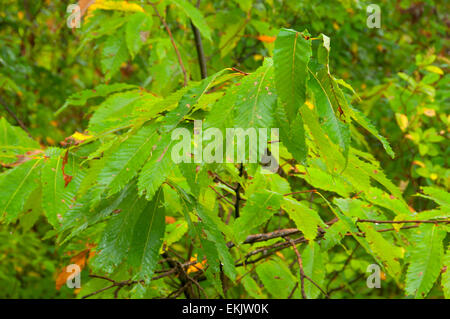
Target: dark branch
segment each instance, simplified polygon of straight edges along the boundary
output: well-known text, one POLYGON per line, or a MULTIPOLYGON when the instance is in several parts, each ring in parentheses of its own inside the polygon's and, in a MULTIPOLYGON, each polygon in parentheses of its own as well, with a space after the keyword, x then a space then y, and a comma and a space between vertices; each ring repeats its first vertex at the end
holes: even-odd
MULTIPOLYGON (((201 78, 203 79, 207 77, 207 71, 206 58, 205 58, 201 35, 198 29, 191 21, 191 27, 193 31, 195 40, 198 58, 200 68, 201 78)), ((197 2, 196 7, 199 8, 200 4, 200 0, 197 0, 197 2)))

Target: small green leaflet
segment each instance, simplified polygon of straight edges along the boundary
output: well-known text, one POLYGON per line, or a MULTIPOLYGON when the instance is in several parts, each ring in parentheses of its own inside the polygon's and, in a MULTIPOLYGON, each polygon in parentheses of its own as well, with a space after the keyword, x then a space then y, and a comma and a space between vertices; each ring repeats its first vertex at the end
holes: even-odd
POLYGON ((395 157, 395 154, 386 138, 380 134, 376 128, 364 114, 358 110, 354 108, 351 108, 351 115, 354 120, 379 140, 382 144, 387 153, 393 158, 395 157))
POLYGON ((163 192, 162 188, 159 188, 154 197, 143 210, 133 230, 133 236, 129 256, 129 262, 135 269, 136 273, 134 278, 146 280, 146 283, 150 281, 153 274, 159 258, 159 252, 163 242, 165 231, 165 210, 163 204, 163 192))
POLYGON ((147 14, 142 12, 137 12, 130 17, 127 23, 126 28, 125 35, 127 47, 132 59, 134 58, 146 41, 152 26, 152 21, 151 17, 147 14))
POLYGON ((124 36, 122 31, 117 34, 111 35, 106 41, 102 53, 101 65, 102 71, 105 75, 105 80, 108 81, 118 72, 121 66, 128 58, 128 54, 126 41, 123 40, 124 36))
POLYGON ((285 197, 283 202, 281 206, 287 212, 289 216, 295 223, 298 229, 303 233, 305 238, 312 241, 316 238, 318 231, 318 226, 326 227, 318 214, 313 210, 309 208, 303 204, 289 197, 285 197))
POLYGON ((307 66, 311 55, 311 41, 304 38, 304 34, 293 30, 285 29, 281 29, 275 42, 274 56, 275 78, 277 93, 284 105, 289 122, 295 119, 299 108, 303 105, 306 99, 306 82, 308 78, 307 66))
POLYGON ((422 190, 425 195, 418 194, 417 196, 422 196, 420 197, 428 198, 433 200, 440 205, 449 210, 450 210, 450 194, 441 188, 435 187, 425 186, 427 187, 422 187, 422 190))
POLYGON ((128 91, 123 93, 117 93, 109 96, 97 109, 90 120, 88 129, 90 133, 101 133, 123 126, 129 126, 134 118, 132 112, 135 108, 137 103, 134 103, 142 99, 142 97, 139 91, 128 91))
POLYGON ((108 221, 105 229, 103 232, 102 237, 97 248, 98 252, 91 264, 92 267, 110 273, 125 259, 128 253, 133 235, 133 231, 137 221, 143 210, 149 203, 144 199, 139 197, 136 191, 127 192, 127 195, 119 206, 118 210, 108 221))
POLYGON ((58 215, 62 217, 68 205, 65 203, 63 195, 65 186, 62 168, 63 161, 62 150, 49 148, 46 153, 50 155, 50 157, 45 159, 41 172, 42 194, 42 207, 50 223, 54 228, 58 228, 59 224, 58 215))
POLYGON ((21 155, 33 150, 40 149, 40 145, 35 141, 29 137, 25 131, 18 127, 12 126, 3 116, 0 120, 0 163, 4 163, 9 164, 16 162, 18 160, 17 155, 21 155))
MULTIPOLYGON (((304 273, 310 278, 318 285, 322 288, 324 283, 326 271, 325 268, 325 253, 321 251, 321 249, 317 242, 310 242, 303 251, 301 255, 303 262, 304 273)), ((311 281, 305 279, 304 282, 305 287, 304 287, 306 296, 310 299, 316 299, 321 292, 311 281)))
MULTIPOLYGON (((278 259, 276 261, 270 260, 259 265, 256 269, 258 276, 261 280, 264 285, 265 290, 269 292, 272 298, 282 299, 286 299, 298 281, 295 276, 291 273, 290 269, 284 264, 282 260, 278 259)), ((295 299, 301 299, 300 289, 296 289, 294 292, 293 297, 295 299)))
POLYGON ((153 124, 141 128, 138 132, 127 139, 122 143, 116 151, 109 153, 108 157, 105 160, 105 165, 98 175, 98 183, 108 189, 108 194, 111 195, 121 190, 138 172, 150 156, 151 154, 152 148, 156 143, 159 136, 157 133, 157 126, 153 124))
MULTIPOLYGON (((324 130, 333 142, 341 147, 344 151, 348 152, 350 136, 349 126, 341 122, 336 116, 330 99, 318 77, 314 72, 309 69, 310 77, 308 83, 308 87, 314 95, 314 104, 316 108, 320 123, 321 123, 324 130)), ((326 72, 325 69, 319 72, 326 72)))
POLYGON ((0 180, 0 188, 2 191, 2 196, 0 196, 0 221, 6 218, 7 223, 16 219, 21 212, 29 196, 38 185, 39 172, 38 168, 42 162, 40 158, 39 160, 30 160, 8 171, 0 180))
POLYGON ((201 81, 200 83, 191 84, 190 88, 186 92, 181 98, 178 103, 177 107, 165 115, 163 125, 161 131, 166 133, 169 132, 177 126, 184 117, 192 111, 194 107, 203 96, 214 84, 217 79, 227 71, 226 69, 218 72, 201 81))
POLYGON ((73 94, 67 99, 65 103, 61 108, 56 111, 54 115, 57 116, 65 110, 68 106, 73 105, 78 106, 86 104, 88 100, 93 98, 100 97, 105 97, 112 93, 128 90, 135 89, 139 88, 135 85, 128 84, 122 83, 114 83, 112 84, 101 84, 92 89, 84 90, 73 94))
POLYGON ((171 149, 174 142, 171 138, 171 134, 162 135, 155 148, 149 161, 144 166, 140 174, 138 183, 139 193, 141 195, 145 193, 147 199, 150 200, 154 195, 157 190, 169 175, 173 168, 174 163, 171 157, 171 149))
POLYGON ((443 240, 447 234, 441 226, 433 224, 422 224, 415 232, 413 236, 413 244, 411 247, 410 264, 407 271, 406 278, 406 289, 407 294, 412 295, 416 298, 425 298, 437 279, 440 273, 442 260, 444 253, 443 240))
POLYGON ((242 81, 237 92, 237 96, 234 109, 235 110, 234 127, 247 128, 269 128, 273 127, 273 120, 277 97, 274 89, 273 76, 273 64, 271 59, 266 59, 263 66, 250 75, 246 76, 242 81))
POLYGON ((203 229, 206 233, 209 240, 214 243, 217 251, 218 256, 223 265, 224 272, 231 280, 235 280, 236 276, 236 270, 234 264, 234 260, 226 244, 225 239, 220 229, 224 227, 221 226, 227 226, 216 216, 215 216, 209 211, 197 204, 197 208, 196 210, 202 222, 203 229), (224 225, 220 225, 221 222, 224 225))

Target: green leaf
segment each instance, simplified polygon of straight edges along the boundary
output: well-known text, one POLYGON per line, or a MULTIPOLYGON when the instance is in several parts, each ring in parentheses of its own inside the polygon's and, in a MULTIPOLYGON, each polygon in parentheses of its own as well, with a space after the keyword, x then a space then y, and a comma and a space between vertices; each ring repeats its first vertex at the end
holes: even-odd
POLYGON ((273 127, 275 109, 277 97, 274 89, 273 76, 273 65, 271 59, 266 59, 264 65, 258 69, 252 74, 245 77, 241 83, 237 92, 237 97, 235 103, 235 110, 234 127, 245 128, 269 128, 273 127))
POLYGON ((395 154, 386 138, 379 133, 375 126, 371 123, 369 119, 367 119, 363 113, 356 109, 352 108, 351 107, 352 112, 351 113, 352 118, 364 128, 380 141, 388 154, 389 155, 393 158, 395 157, 395 154))
POLYGON ((166 134, 161 136, 156 147, 152 153, 150 160, 145 164, 139 176, 138 185, 140 195, 144 194, 149 201, 153 197, 155 193, 171 172, 174 165, 171 155, 171 150, 174 142, 171 138, 171 134, 166 134))
POLYGON ((137 191, 127 193, 127 195, 107 224, 97 248, 98 251, 95 257, 91 263, 91 266, 97 269, 104 271, 111 274, 117 266, 125 259, 131 246, 131 241, 133 237, 133 232, 137 221, 144 209, 149 204, 145 199, 141 198, 137 195, 137 191))
POLYGON ((291 121, 296 118, 298 110, 304 103, 306 99, 306 84, 308 77, 307 66, 311 56, 311 41, 304 38, 304 34, 293 30, 281 29, 275 42, 274 56, 275 78, 277 93, 284 105, 288 120, 291 121))
POLYGON ((176 222, 167 226, 167 228, 165 240, 165 244, 168 248, 169 247, 173 244, 181 239, 186 233, 188 229, 188 225, 186 221, 182 220, 180 220, 176 222))
POLYGON ((223 265, 223 269, 225 274, 232 280, 236 280, 236 270, 234 264, 234 260, 230 253, 225 241, 224 237, 220 229, 226 228, 226 226, 217 216, 212 214, 212 212, 198 205, 197 208, 197 212, 202 222, 203 229, 206 233, 209 240, 213 242, 217 250, 218 256, 223 265))
POLYGON ((376 256, 382 262, 383 266, 387 271, 390 274, 395 278, 399 278, 401 270, 401 266, 399 261, 403 256, 403 252, 402 248, 395 246, 383 237, 381 233, 377 232, 373 226, 368 223, 363 223, 358 225, 365 234, 366 239, 370 246, 373 252, 376 256))
POLYGON ((305 130, 303 120, 301 114, 297 114, 296 118, 290 122, 286 116, 283 108, 279 106, 277 109, 277 122, 280 129, 280 141, 285 145, 288 150, 297 161, 304 163, 307 157, 308 151, 305 139, 305 130))
POLYGON ((437 279, 441 269, 442 258, 444 253, 443 242, 446 233, 441 226, 432 224, 423 224, 414 232, 413 239, 413 244, 410 249, 410 262, 406 276, 406 289, 407 294, 412 295, 416 298, 425 298, 428 293, 437 279))
MULTIPOLYGON (((337 118, 330 99, 318 77, 314 72, 308 69, 311 76, 309 77, 308 88, 312 91, 314 98, 314 102, 321 125, 324 130, 333 142, 341 147, 344 151, 349 149, 350 133, 349 126, 344 124, 337 118)), ((322 72, 326 72, 324 69, 322 72)))
POLYGON ((84 90, 73 94, 67 99, 65 103, 61 108, 56 111, 54 115, 57 116, 67 108, 68 106, 73 105, 77 106, 81 105, 85 105, 89 99, 100 97, 105 97, 112 93, 120 91, 130 90, 139 88, 138 86, 129 84, 121 83, 116 83, 112 84, 101 84, 97 86, 93 89, 84 90))
MULTIPOLYGON (((144 100, 144 96, 138 91, 128 91, 121 93, 117 93, 110 96, 99 106, 93 115, 90 120, 88 129, 90 133, 101 133, 122 127, 126 127, 130 125, 136 117, 133 112, 136 107, 143 104, 144 100)), ((148 94, 145 95, 145 100, 157 101, 157 99, 148 94)))
MULTIPOLYGON (((319 245, 315 242, 310 242, 303 251, 301 255, 303 264, 304 273, 310 278, 318 285, 322 288, 324 283, 326 271, 325 270, 325 257, 324 252, 322 252, 319 245)), ((308 279, 304 279, 304 288, 306 296, 310 299, 314 299, 318 297, 321 293, 319 289, 310 281, 308 279)))
POLYGON ((29 151, 40 149, 39 143, 35 141, 28 136, 26 132, 19 127, 13 126, 3 117, 0 120, 0 163, 11 164, 17 161, 18 159, 17 155, 22 155, 29 151))
MULTIPOLYGON (((273 298, 286 299, 289 295, 298 281, 296 277, 293 275, 289 269, 280 259, 275 260, 270 260, 259 265, 256 269, 258 276, 261 280, 264 285, 264 288, 270 293, 273 298)), ((297 299, 301 298, 300 290, 296 289, 292 297, 297 299)))
POLYGON ((146 14, 142 12, 137 12, 130 17, 127 23, 126 28, 126 43, 130 54, 133 59, 146 41, 149 33, 152 26, 152 19, 146 14))
POLYGON ((267 190, 261 190, 251 194, 242 210, 239 218, 235 222, 233 226, 236 242, 239 243, 243 242, 248 235, 250 235, 253 230, 264 224, 280 209, 280 204, 283 196, 267 190))
MULTIPOLYGON (((57 149, 53 149, 54 154, 45 160, 45 162, 41 170, 42 196, 42 207, 46 215, 49 222, 54 228, 58 228, 60 223, 58 216, 61 218, 68 207, 64 200, 63 194, 65 189, 65 184, 62 170, 63 158, 62 150, 57 149)), ((48 149, 47 153, 51 152, 52 149, 48 149)))
POLYGON ((165 232, 165 210, 163 204, 163 192, 162 188, 159 188, 154 197, 146 206, 140 216, 133 230, 133 236, 129 256, 129 263, 134 267, 137 272, 134 278, 143 279, 149 282, 153 274, 159 258, 159 252, 162 245, 165 232))
POLYGON ((15 220, 22 211, 26 201, 35 188, 38 187, 38 168, 42 162, 42 160, 30 160, 0 175, 0 187, 2 194, 0 197, 0 220, 6 219, 7 223, 15 220))
POLYGON ((300 109, 301 115, 303 119, 309 130, 310 135, 312 138, 312 144, 310 147, 317 149, 319 153, 321 158, 326 165, 329 172, 341 172, 345 168, 346 164, 345 159, 343 155, 339 150, 337 145, 331 142, 330 138, 326 135, 319 122, 316 114, 311 110, 305 106, 300 109))
POLYGON ((450 194, 446 191, 443 189, 436 187, 432 187, 426 186, 428 187, 422 187, 422 192, 427 195, 420 195, 419 193, 419 196, 431 199, 433 200, 444 208, 449 209, 450 209, 450 194))
POLYGON ((250 276, 246 275, 248 271, 249 270, 242 268, 238 268, 238 273, 241 279, 241 282, 243 286, 251 298, 260 299, 264 298, 264 295, 261 288, 255 280, 250 276))
POLYGON ((191 112, 199 101, 206 93, 215 83, 227 70, 222 70, 206 78, 199 83, 191 84, 191 85, 184 94, 179 101, 177 107, 165 115, 163 125, 162 132, 168 132, 175 128, 185 116, 191 112))
POLYGON ((102 71, 105 75, 105 80, 109 81, 119 70, 122 64, 127 61, 128 57, 128 53, 127 48, 126 41, 123 40, 123 33, 118 33, 120 34, 115 34, 109 37, 105 43, 102 53, 101 64, 102 71))
POLYGON ((281 207, 287 212, 289 216, 295 223, 297 227, 304 235, 307 240, 313 240, 316 238, 318 231, 318 226, 326 227, 318 214, 313 210, 309 208, 303 204, 289 197, 285 197, 281 207))
POLYGON ((107 194, 111 195, 121 190, 139 171, 150 156, 151 154, 152 148, 156 143, 159 136, 157 133, 157 126, 153 124, 141 128, 139 131, 124 141, 116 151, 110 153, 105 159, 105 165, 98 175, 98 184, 102 185, 109 190, 107 194))

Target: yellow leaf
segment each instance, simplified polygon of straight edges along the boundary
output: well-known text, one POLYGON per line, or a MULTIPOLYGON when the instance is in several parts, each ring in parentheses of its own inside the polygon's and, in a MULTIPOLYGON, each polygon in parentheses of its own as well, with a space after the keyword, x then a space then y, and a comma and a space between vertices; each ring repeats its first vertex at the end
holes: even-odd
POLYGON ((144 9, 139 5, 135 3, 130 3, 127 1, 122 1, 100 0, 96 0, 95 3, 91 4, 88 8, 88 12, 86 18, 87 19, 88 19, 92 16, 92 12, 98 9, 105 10, 112 10, 130 12, 144 12, 144 9))
POLYGON ((423 113, 427 116, 429 117, 433 117, 437 114, 436 113, 434 109, 424 109, 423 113))
POLYGON ((417 165, 423 168, 425 167, 425 164, 423 162, 416 160, 415 160, 411 163, 417 165))
POLYGON ((280 252, 279 251, 275 253, 276 255, 283 259, 285 259, 284 255, 280 252))
POLYGON ((396 113, 395 116, 400 129, 403 131, 405 131, 409 124, 409 121, 407 116, 403 114, 399 113, 396 113))
POLYGON ((425 69, 430 72, 436 73, 440 75, 443 75, 444 73, 441 68, 431 65, 427 66, 426 65, 425 69))
POLYGON ((77 132, 70 136, 76 141, 84 141, 89 139, 93 137, 94 136, 88 135, 87 135, 77 132))
MULTIPOLYGON (((204 261, 196 263, 195 265, 191 265, 187 270, 187 272, 188 274, 193 272, 197 272, 203 269, 205 264, 207 263, 206 258, 204 261)), ((197 254, 190 258, 190 262, 194 262, 197 261, 197 254)))
MULTIPOLYGON (((86 264, 87 258, 89 255, 90 249, 86 249, 81 252, 75 256, 71 258, 70 262, 79 266, 80 270, 80 271, 84 268, 86 264)), ((67 267, 66 265, 57 275, 56 280, 56 290, 60 290, 63 285, 64 285, 71 274, 73 274, 72 272, 68 272, 67 267)))

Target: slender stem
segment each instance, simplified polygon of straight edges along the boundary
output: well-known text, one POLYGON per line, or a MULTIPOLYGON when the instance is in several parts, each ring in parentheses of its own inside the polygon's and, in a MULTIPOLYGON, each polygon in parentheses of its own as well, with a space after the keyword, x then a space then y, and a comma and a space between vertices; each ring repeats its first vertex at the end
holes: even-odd
POLYGON ((293 296, 295 292, 298 287, 298 283, 297 281, 294 287, 289 295, 287 299, 291 299, 293 296))
POLYGON ((303 262, 300 254, 297 248, 295 242, 294 244, 293 240, 288 237, 285 237, 286 241, 288 241, 291 245, 297 257, 297 261, 299 266, 300 272, 301 291, 303 299, 308 299, 306 294, 305 292, 304 281, 305 275, 303 267, 303 262))

